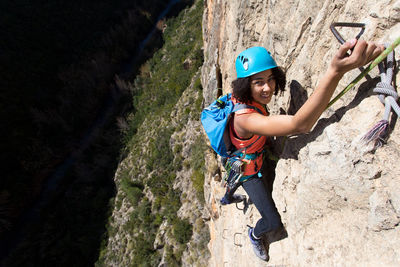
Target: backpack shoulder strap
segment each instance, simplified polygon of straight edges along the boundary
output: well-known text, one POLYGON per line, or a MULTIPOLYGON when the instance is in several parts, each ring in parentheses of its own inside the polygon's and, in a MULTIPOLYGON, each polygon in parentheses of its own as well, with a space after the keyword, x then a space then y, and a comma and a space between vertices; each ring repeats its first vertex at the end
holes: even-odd
POLYGON ((233 109, 232 112, 232 113, 243 109, 252 109, 257 111, 258 113, 263 114, 263 112, 258 108, 254 106, 246 104, 240 103, 236 104, 235 104, 233 109))

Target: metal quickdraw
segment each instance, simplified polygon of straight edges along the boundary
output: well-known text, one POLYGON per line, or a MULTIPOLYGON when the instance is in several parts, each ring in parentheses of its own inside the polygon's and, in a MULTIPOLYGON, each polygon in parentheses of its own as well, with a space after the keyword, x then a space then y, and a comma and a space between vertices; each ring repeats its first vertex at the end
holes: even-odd
POLYGON ((226 174, 224 179, 227 187, 230 188, 234 188, 235 186, 239 181, 242 176, 242 165, 244 164, 243 159, 235 157, 234 157, 227 159, 225 166, 226 174))

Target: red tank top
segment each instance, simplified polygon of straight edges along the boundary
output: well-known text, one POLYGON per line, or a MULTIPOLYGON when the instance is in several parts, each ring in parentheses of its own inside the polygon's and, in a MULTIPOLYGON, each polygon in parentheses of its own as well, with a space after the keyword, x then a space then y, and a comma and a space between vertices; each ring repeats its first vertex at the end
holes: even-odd
MULTIPOLYGON (((243 176, 248 176, 256 174, 261 168, 263 160, 262 152, 264 148, 267 138, 266 136, 253 135, 251 138, 247 139, 241 138, 236 132, 234 128, 234 123, 233 123, 235 116, 239 116, 242 114, 246 114, 253 113, 259 111, 250 108, 246 109, 243 109, 236 111, 234 116, 230 121, 229 129, 231 142, 238 149, 249 146, 250 144, 255 143, 246 150, 246 154, 250 154, 259 153, 258 157, 255 159, 249 161, 251 163, 245 164, 243 176)), ((263 115, 267 116, 269 115, 264 106, 254 101, 253 101, 247 105, 250 105, 256 107, 262 111, 263 115)), ((233 104, 240 103, 236 99, 232 97, 233 104)))

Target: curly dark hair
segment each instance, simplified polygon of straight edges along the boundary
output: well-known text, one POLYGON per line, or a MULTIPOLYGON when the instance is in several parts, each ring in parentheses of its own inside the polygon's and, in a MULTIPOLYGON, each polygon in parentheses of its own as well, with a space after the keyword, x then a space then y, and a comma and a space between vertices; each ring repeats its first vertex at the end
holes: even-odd
MULTIPOLYGON (((233 91, 233 95, 239 102, 246 103, 250 103, 253 99, 251 93, 251 87, 250 85, 251 79, 250 77, 246 77, 244 78, 239 78, 233 81, 232 84, 233 91)), ((274 95, 277 95, 279 91, 284 91, 285 86, 286 82, 286 75, 282 68, 280 67, 276 67, 271 69, 274 78, 275 78, 276 82, 276 86, 275 90, 274 95)))

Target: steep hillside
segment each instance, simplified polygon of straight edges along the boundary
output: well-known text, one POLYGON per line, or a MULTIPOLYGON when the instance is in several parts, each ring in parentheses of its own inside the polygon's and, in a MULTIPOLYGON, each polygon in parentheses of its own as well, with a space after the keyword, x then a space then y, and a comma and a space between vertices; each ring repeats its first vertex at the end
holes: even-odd
MULTIPOLYGON (((396 115, 391 116, 389 135, 384 145, 376 149, 360 144, 359 139, 376 123, 382 119, 384 108, 377 97, 372 93, 372 89, 379 80, 377 67, 353 89, 327 110, 310 134, 289 137, 284 143, 281 139, 276 139, 273 146, 280 156, 276 169, 273 196, 289 236, 270 246, 270 264, 288 266, 396 266, 400 264, 399 232, 400 212, 400 168, 398 162, 400 154, 400 129, 396 115)), ((400 1, 347 1, 337 0, 315 1, 264 1, 260 0, 244 1, 225 1, 206 0, 203 19, 204 61, 202 72, 203 95, 206 106, 219 95, 231 91, 230 84, 235 78, 234 61, 239 52, 250 46, 261 45, 269 49, 279 64, 287 70, 287 82, 286 91, 273 99, 269 107, 273 113, 294 113, 313 91, 339 44, 328 28, 334 22, 366 22, 366 29, 362 38, 382 43, 390 43, 400 36, 400 1)), ((245 215, 233 206, 219 206, 219 200, 223 194, 220 171, 215 166, 215 155, 207 152, 206 163, 208 170, 206 174, 205 191, 206 206, 211 209, 210 232, 211 239, 209 246, 211 253, 210 266, 266 266, 253 253, 246 235, 246 224, 254 225, 260 215, 251 204, 245 215)), ((345 75, 339 85, 337 93, 361 72, 354 70, 345 75)), ((358 29, 340 29, 345 39, 353 38, 358 33, 358 29)), ((400 49, 396 48, 396 60, 399 64, 400 49)), ((395 83, 400 77, 397 64, 395 83)))
POLYGON ((204 221, 207 217, 207 213, 204 209, 204 152, 206 148, 199 121, 202 101, 202 87, 200 81, 200 70, 203 60, 201 22, 204 1, 195 1, 193 6, 183 11, 177 18, 166 21, 163 36, 165 43, 155 56, 141 67, 141 73, 132 84, 125 84, 133 93, 133 111, 125 124, 126 140, 126 158, 120 163, 115 176, 117 191, 108 228, 108 239, 102 250, 97 266, 177 266, 183 265, 198 266, 207 266, 208 254, 207 244, 209 240, 208 228, 204 221))
POLYGON ((163 19, 177 15, 186 6, 194 2, 190 0, 141 0, 135 1, 121 0, 111 1, 107 0, 74 2, 63 0, 47 1, 33 1, 18 0, 0 2, 0 30, 2 38, 0 42, 0 74, 1 102, 0 119, 2 123, 1 139, 0 220, 0 266, 92 266, 98 258, 100 245, 104 238, 105 226, 110 213, 109 201, 115 194, 114 174, 121 156, 122 138, 121 130, 117 122, 131 106, 131 92, 124 85, 123 80, 133 80, 140 63, 161 46, 163 19))

